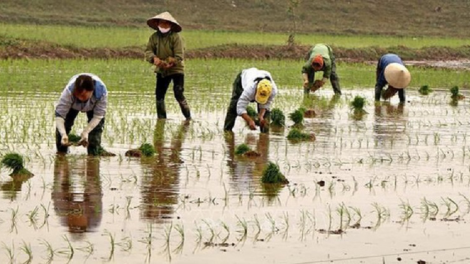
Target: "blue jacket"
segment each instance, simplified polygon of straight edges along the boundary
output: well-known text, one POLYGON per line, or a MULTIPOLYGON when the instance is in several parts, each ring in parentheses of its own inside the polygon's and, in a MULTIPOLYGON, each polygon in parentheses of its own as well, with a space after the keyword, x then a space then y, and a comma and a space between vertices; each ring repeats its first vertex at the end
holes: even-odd
POLYGON ((377 86, 381 88, 382 88, 388 83, 385 78, 384 73, 386 66, 387 66, 392 63, 398 63, 402 65, 404 65, 403 61, 401 59, 398 55, 389 53, 382 56, 379 60, 377 65, 376 74, 376 88, 377 86))

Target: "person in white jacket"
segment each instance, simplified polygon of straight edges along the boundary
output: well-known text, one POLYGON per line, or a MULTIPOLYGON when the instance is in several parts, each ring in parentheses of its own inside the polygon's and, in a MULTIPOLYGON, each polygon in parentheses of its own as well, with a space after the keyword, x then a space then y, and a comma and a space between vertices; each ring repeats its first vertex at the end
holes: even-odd
POLYGON ((256 68, 249 68, 243 70, 237 75, 233 84, 232 96, 225 120, 224 125, 224 131, 232 131, 237 117, 240 116, 244 119, 251 130, 256 130, 256 126, 255 122, 247 113, 247 107, 250 102, 256 102, 257 104, 258 115, 260 130, 265 133, 269 132, 269 127, 270 107, 277 93, 277 87, 270 73, 264 70, 260 70, 256 68))
POLYGON ((97 156, 114 156, 114 154, 106 151, 101 147, 101 138, 105 121, 105 117, 107 108, 107 88, 101 79, 96 75, 89 73, 81 73, 72 77, 64 89, 55 108, 56 130, 56 146, 59 154, 66 154, 71 143, 68 136, 73 126, 75 120, 79 112, 84 112, 87 116, 88 124, 81 134, 81 138, 77 144, 86 147, 88 155, 97 156))

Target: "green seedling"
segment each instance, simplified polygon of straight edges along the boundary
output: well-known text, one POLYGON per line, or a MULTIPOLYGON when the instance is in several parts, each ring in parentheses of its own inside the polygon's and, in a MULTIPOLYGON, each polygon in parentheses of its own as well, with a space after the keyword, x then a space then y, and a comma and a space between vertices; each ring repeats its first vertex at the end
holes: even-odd
POLYGON ((287 136, 288 139, 294 141, 302 141, 315 140, 315 136, 316 135, 312 134, 305 133, 296 128, 292 128, 294 129, 290 130, 288 135, 287 136))
POLYGON ((430 85, 424 85, 420 87, 418 91, 421 95, 426 95, 430 94, 433 90, 428 86, 430 85))
POLYGON ((366 99, 363 97, 359 96, 355 96, 353 100, 350 104, 351 109, 355 110, 356 111, 364 111, 363 109, 366 104, 366 99))
POLYGON ((269 162, 269 163, 263 172, 262 181, 264 183, 277 183, 286 184, 290 182, 286 179, 286 178, 280 171, 278 165, 275 164, 271 162, 269 162))
POLYGON ((459 93, 459 91, 460 91, 458 86, 452 86, 454 87, 450 88, 451 98, 454 100, 461 100, 465 98, 466 97, 459 93))
POLYGON ((142 155, 146 157, 150 157, 156 154, 155 148, 151 144, 147 143, 143 143, 139 148, 140 152, 141 150, 142 155))
POLYGON ((1 160, 2 165, 12 170, 12 172, 9 176, 16 177, 23 177, 27 178, 33 176, 34 176, 34 174, 24 168, 24 160, 22 156, 16 153, 8 153, 3 157, 2 162, 1 160))
POLYGON ((250 116, 254 121, 257 117, 257 113, 255 109, 251 106, 247 106, 246 110, 249 117, 250 116))
POLYGON ((304 108, 300 108, 289 114, 289 118, 294 122, 294 126, 297 126, 302 124, 304 118, 304 114, 305 110, 304 108))
POLYGON ((278 108, 273 108, 271 112, 271 124, 276 126, 283 127, 285 126, 285 116, 283 112, 278 108))
POLYGON ((251 148, 246 144, 241 144, 237 146, 235 150, 235 154, 238 155, 242 155, 249 151, 251 151, 251 148))

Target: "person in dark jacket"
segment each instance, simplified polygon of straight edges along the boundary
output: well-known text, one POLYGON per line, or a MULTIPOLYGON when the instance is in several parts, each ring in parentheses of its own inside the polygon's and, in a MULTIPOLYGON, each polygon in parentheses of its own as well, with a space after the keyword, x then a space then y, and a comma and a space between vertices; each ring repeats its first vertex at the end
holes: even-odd
POLYGON ((389 53, 382 56, 379 60, 377 64, 376 73, 375 96, 375 101, 380 101, 381 97, 386 100, 393 96, 398 92, 398 95, 401 103, 404 103, 406 99, 405 94, 405 89, 409 84, 411 80, 411 75, 401 59, 398 55, 389 53), (383 87, 388 84, 388 88, 382 93, 383 87))
POLYGON ((156 80, 156 86, 155 90, 157 115, 159 119, 166 119, 165 96, 171 81, 173 81, 173 87, 174 95, 181 109, 182 113, 187 120, 191 119, 190 109, 184 94, 184 51, 182 39, 178 33, 183 29, 169 12, 164 12, 153 17, 147 20, 147 25, 157 31, 150 36, 145 51, 146 60, 155 66, 156 80))
POLYGON ((307 94, 311 91, 315 91, 323 86, 326 82, 329 79, 333 88, 335 95, 341 95, 341 91, 339 82, 339 78, 336 72, 336 68, 335 59, 333 52, 330 46, 323 44, 316 44, 309 52, 306 57, 308 59, 302 68, 303 85, 304 89, 304 93, 307 94), (316 71, 323 71, 323 79, 314 81, 316 71))

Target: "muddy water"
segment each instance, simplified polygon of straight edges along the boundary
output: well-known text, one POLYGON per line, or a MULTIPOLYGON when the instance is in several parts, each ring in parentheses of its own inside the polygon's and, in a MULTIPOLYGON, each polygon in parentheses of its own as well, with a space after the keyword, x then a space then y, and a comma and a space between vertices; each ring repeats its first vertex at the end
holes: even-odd
MULTIPOLYGON (((1 153, 16 151, 25 156, 25 166, 36 175, 24 181, 12 179, 7 169, 2 167, 0 177, 2 205, 0 212, 0 227, 2 247, 0 263, 23 263, 32 257, 32 263, 97 263, 101 262, 126 263, 382 263, 415 263, 420 260, 430 263, 452 262, 463 263, 469 262, 470 243, 465 235, 469 233, 470 190, 468 98, 453 104, 447 91, 437 91, 426 97, 410 91, 405 105, 399 105, 397 97, 377 105, 373 105, 371 89, 348 91, 340 98, 334 98, 327 88, 302 103, 315 111, 316 116, 304 120, 304 131, 316 134, 315 142, 290 142, 285 138, 293 121, 288 121, 285 130, 274 130, 268 135, 249 131, 239 119, 231 136, 221 132, 225 115, 225 97, 216 98, 209 103, 206 99, 189 95, 194 118, 190 123, 184 122, 175 103, 168 99, 168 121, 157 121, 154 112, 154 102, 136 94, 137 104, 118 94, 109 97, 111 106, 103 139, 104 148, 119 155, 115 157, 89 158, 83 148, 73 147, 67 156, 56 156, 53 137, 53 96, 44 95, 44 100, 36 100, 28 107, 17 105, 11 97, 0 98, 6 112, 2 114, 1 153), (281 171, 291 182, 285 186, 267 186, 260 183, 263 168, 269 161, 278 164, 281 171), (158 153, 154 158, 125 158, 124 152, 146 142, 153 143, 158 153), (364 116, 353 116, 348 105, 355 95, 365 96, 369 102, 364 116), (234 154, 235 147, 244 142, 261 155, 254 158, 240 157, 234 154)), ((284 93, 275 103, 287 116, 302 104, 300 91, 284 93)), ((78 133, 85 122, 82 116, 76 123, 78 133)))

